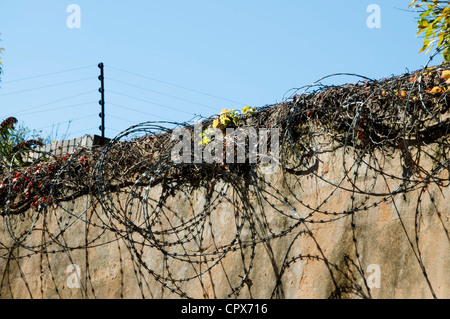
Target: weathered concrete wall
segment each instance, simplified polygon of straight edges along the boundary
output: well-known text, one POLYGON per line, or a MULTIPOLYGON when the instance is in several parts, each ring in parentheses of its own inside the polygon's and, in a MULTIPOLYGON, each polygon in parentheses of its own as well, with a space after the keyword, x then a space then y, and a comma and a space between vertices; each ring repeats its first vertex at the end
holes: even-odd
MULTIPOLYGON (((407 185, 409 191, 395 193, 402 181, 389 177, 402 175, 399 150, 390 155, 377 153, 355 166, 355 154, 344 155, 343 148, 334 149, 331 141, 316 144, 316 155, 295 171, 278 170, 274 175, 257 175, 258 180, 245 184, 255 176, 239 176, 228 182, 215 176, 201 185, 178 184, 176 192, 164 197, 168 193, 159 185, 150 188, 137 184, 110 194, 109 198, 96 195, 86 195, 39 212, 31 210, 24 215, 3 217, 0 221, 0 297, 5 298, 178 298, 182 297, 205 298, 338 298, 450 298, 449 200, 448 170, 436 171, 433 176, 445 182, 414 183, 414 177, 407 185), (72 264, 79 266, 81 280, 78 284, 72 264), (349 170, 347 179, 343 167, 349 170)), ((421 156, 420 166, 431 172, 435 166, 430 156, 421 156)), ((436 145, 429 145, 427 149, 431 154, 436 145)), ((295 167, 294 161, 288 161, 287 167, 295 167)), ((415 176, 424 176, 420 171, 415 176)))

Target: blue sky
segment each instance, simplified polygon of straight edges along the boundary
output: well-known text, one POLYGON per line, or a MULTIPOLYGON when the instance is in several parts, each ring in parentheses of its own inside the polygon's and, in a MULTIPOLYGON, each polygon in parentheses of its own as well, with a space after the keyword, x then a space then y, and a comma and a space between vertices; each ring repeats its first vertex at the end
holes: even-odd
MULTIPOLYGON (((307 85, 328 74, 340 72, 355 73, 377 79, 418 69, 427 63, 429 56, 419 52, 423 40, 417 36, 416 13, 407 11, 410 0, 389 0, 255 1, 234 0, 220 1, 192 1, 38 0, 0 0, 0 46, 6 47, 2 59, 4 72, 0 86, 0 119, 13 116, 30 129, 43 130, 43 135, 59 139, 68 131, 66 139, 91 134, 100 134, 98 62, 103 62, 105 67, 106 137, 112 137, 131 125, 145 121, 157 120, 188 121, 196 115, 208 116, 219 113, 222 108, 241 108, 246 105, 257 107, 282 101, 284 94, 292 88, 307 85), (366 8, 371 4, 377 4, 381 10, 381 28, 368 28, 366 21, 370 14, 366 8), (81 28, 68 28, 66 21, 70 14, 66 10, 70 4, 77 4, 80 9, 81 28)), ((356 82, 358 78, 330 78, 329 83, 356 82)), ((436 57, 430 65, 441 64, 442 58, 436 57)))

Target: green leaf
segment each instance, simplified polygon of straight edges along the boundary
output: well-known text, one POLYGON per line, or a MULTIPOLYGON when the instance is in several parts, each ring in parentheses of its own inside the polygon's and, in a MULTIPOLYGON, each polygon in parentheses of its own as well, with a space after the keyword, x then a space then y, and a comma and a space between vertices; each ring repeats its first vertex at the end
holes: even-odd
POLYGON ((443 43, 445 34, 442 32, 439 34, 439 38, 438 47, 441 47, 442 43, 443 43))
POLYGON ((425 38, 428 38, 426 39, 430 38, 431 34, 432 36, 433 29, 429 27, 427 27, 425 35, 425 38))
POLYGON ((416 4, 417 0, 413 0, 409 5, 409 7, 413 6, 414 4, 415 2, 416 4))
POLYGON ((427 20, 425 19, 423 19, 419 21, 418 24, 418 28, 421 29, 426 29, 424 28, 428 27, 429 24, 427 20))

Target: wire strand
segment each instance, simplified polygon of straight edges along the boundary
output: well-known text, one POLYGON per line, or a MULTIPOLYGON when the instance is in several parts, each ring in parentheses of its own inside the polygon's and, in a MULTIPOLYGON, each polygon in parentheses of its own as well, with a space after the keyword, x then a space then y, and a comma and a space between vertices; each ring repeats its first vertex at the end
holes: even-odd
POLYGON ((169 106, 154 102, 139 98, 138 98, 125 94, 110 90, 107 91, 109 92, 118 95, 126 97, 139 101, 158 106, 169 109, 179 112, 191 115, 193 115, 193 113, 188 112, 174 108, 169 106))
POLYGON ((183 89, 189 91, 208 96, 237 104, 242 105, 247 105, 244 103, 238 102, 230 99, 211 94, 201 91, 190 88, 172 83, 150 77, 136 73, 128 71, 114 67, 108 65, 108 69, 109 68, 125 73, 143 78, 157 82, 167 85, 183 89))
POLYGON ((20 112, 24 112, 35 109, 40 107, 45 106, 56 103, 73 98, 88 94, 96 91, 94 90, 90 90, 88 91, 74 95, 64 98, 59 99, 49 102, 28 108, 18 112, 6 114, 3 114, 1 117, 14 115, 20 112))
POLYGON ((65 121, 57 122, 59 123, 54 123, 51 125, 50 125, 43 127, 38 128, 35 130, 43 130, 43 129, 51 127, 57 125, 65 123, 70 123, 83 119, 95 116, 97 114, 90 114, 88 115, 82 116, 77 118, 65 121))
POLYGON ((48 111, 52 111, 56 110, 72 108, 73 107, 85 105, 90 104, 92 104, 92 102, 83 102, 85 103, 80 103, 76 104, 61 106, 63 107, 58 107, 36 111, 21 113, 15 113, 16 116, 21 115, 19 116, 24 116, 32 114, 48 112, 48 111))
POLYGON ((122 81, 111 78, 108 78, 109 81, 113 81, 119 83, 143 90, 150 92, 156 93, 161 95, 169 97, 182 101, 194 104, 200 106, 202 106, 209 109, 215 110, 218 109, 211 106, 200 103, 186 99, 175 96, 158 91, 150 89, 135 85, 122 81))
POLYGON ((129 107, 114 103, 108 102, 108 105, 116 106, 121 108, 129 110, 143 114, 148 115, 162 119, 167 120, 172 120, 170 119, 160 115, 157 115, 155 114, 142 111, 129 107))
POLYGON ((1 85, 6 84, 33 79, 59 74, 76 71, 93 67, 94 66, 90 65, 88 66, 87 66, 71 69, 60 71, 44 74, 23 78, 7 81, 1 81, 1 85))
POLYGON ((64 85, 73 83, 80 82, 88 80, 92 80, 92 77, 87 77, 89 78, 86 78, 75 80, 64 82, 38 87, 22 90, 6 93, 0 95, 0 97, 4 96, 17 94, 31 91, 43 89, 52 87, 64 85))

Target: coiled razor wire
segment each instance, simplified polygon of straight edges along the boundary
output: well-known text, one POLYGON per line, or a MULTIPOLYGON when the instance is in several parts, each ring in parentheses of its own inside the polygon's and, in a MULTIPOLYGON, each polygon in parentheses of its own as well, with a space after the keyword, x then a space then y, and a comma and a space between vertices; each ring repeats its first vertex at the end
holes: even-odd
MULTIPOLYGON (((311 85, 292 90, 282 103, 261 107, 255 114, 240 117, 239 127, 277 128, 281 130, 279 169, 275 175, 281 179, 280 185, 261 173, 262 163, 247 163, 238 164, 174 163, 170 155, 175 142, 171 137, 176 129, 184 128, 193 132, 192 123, 144 122, 124 130, 104 147, 90 148, 79 147, 71 154, 60 156, 44 152, 28 166, 19 168, 4 164, 0 198, 5 228, 10 238, 0 243, 0 263, 5 264, 0 285, 0 297, 8 284, 8 265, 36 254, 47 260, 51 254, 66 253, 72 261, 71 252, 80 250, 86 253, 86 282, 83 288, 83 297, 89 296, 88 285, 90 281, 92 297, 96 293, 92 282, 88 257, 90 248, 123 243, 132 256, 141 294, 145 298, 145 274, 152 276, 165 289, 183 298, 194 298, 186 290, 186 284, 197 280, 206 298, 203 277, 220 268, 229 292, 222 298, 234 298, 241 294, 244 287, 251 287, 251 274, 258 245, 269 245, 272 240, 290 235, 293 239, 286 251, 271 298, 283 298, 283 293, 277 288, 282 276, 293 264, 302 260, 313 260, 327 265, 336 288, 330 297, 339 298, 350 294, 369 299, 372 294, 364 278, 364 286, 357 284, 358 276, 365 278, 361 265, 355 216, 371 212, 384 202, 395 205, 394 198, 415 191, 419 192, 415 215, 415 237, 412 241, 405 232, 433 296, 436 297, 419 249, 420 220, 422 215, 421 200, 430 184, 443 188, 449 187, 449 94, 440 73, 450 65, 442 65, 378 81, 354 74, 335 74, 321 79, 311 85), (322 252, 316 255, 299 253, 294 250, 294 242, 305 237, 315 238, 310 225, 336 222, 343 218, 350 218, 356 259, 345 256, 345 267, 330 262, 322 252), (317 169, 323 151, 342 151, 342 165, 339 178, 331 179, 317 169), (303 178, 316 178, 319 182, 330 186, 319 201, 311 202, 292 188, 301 187, 303 178), (396 150, 401 152, 402 166, 400 176, 386 168, 384 158, 393 154, 396 150), (361 80, 355 84, 327 86, 320 83, 327 78, 343 75, 353 76, 361 80), (347 193, 350 203, 349 208, 342 211, 329 211, 326 204, 347 193), (240 256, 242 263, 231 270, 223 258, 233 254, 240 256), (438 151, 429 155, 421 147, 433 143, 438 144, 438 151), (85 238, 69 238, 66 233, 85 230, 85 238), (337 273, 346 278, 348 285, 339 286, 335 279, 337 273), (425 157, 433 163, 431 170, 421 166, 425 157), (184 273, 176 272, 180 265, 188 265, 184 273), (172 208, 174 203, 182 204, 177 212, 172 208), (155 268, 154 260, 160 260, 161 266, 155 268), (273 222, 282 218, 287 221, 281 224, 273 222), (380 192, 380 185, 386 185, 386 191, 380 192), (415 147, 416 154, 411 153, 411 145, 415 147), (324 142, 324 136, 334 143, 324 142)), ((212 123, 213 117, 200 119, 205 128, 212 123)), ((52 267, 48 261, 48 268, 59 294, 52 267)), ((22 276, 31 297, 32 293, 26 278, 22 276)))

